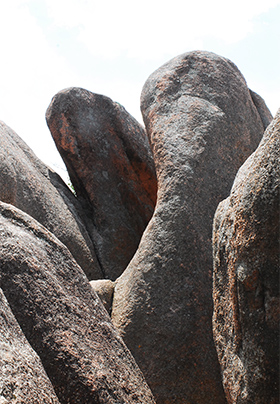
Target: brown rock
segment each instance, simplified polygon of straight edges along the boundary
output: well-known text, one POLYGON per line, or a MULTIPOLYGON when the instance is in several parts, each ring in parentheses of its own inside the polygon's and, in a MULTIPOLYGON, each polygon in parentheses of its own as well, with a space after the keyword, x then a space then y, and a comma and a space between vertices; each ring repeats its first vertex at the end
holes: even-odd
POLYGON ((18 135, 2 122, 0 122, 0 200, 13 205, 32 216, 58 237, 69 249, 73 256, 85 272, 90 279, 96 279, 102 277, 102 273, 95 255, 94 248, 84 223, 87 221, 82 212, 82 207, 60 177, 52 170, 40 161, 18 135))
POLYGON ((279 192, 280 172, 279 168, 280 156, 280 109, 274 120, 268 128, 257 150, 253 153, 239 170, 229 197, 220 203, 215 216, 213 236, 214 258, 214 314, 213 318, 214 336, 223 375, 223 382, 229 404, 237 403, 241 404, 277 404, 279 399, 279 276, 280 239, 279 192))
POLYGON ((155 396, 157 403, 214 403, 225 403, 219 366, 212 336, 212 248, 211 244, 212 220, 218 203, 228 194, 238 168, 257 146, 263 133, 263 124, 252 100, 244 78, 234 64, 226 59, 208 52, 190 52, 173 59, 150 76, 144 87, 141 98, 143 115, 155 160, 158 182, 158 199, 154 214, 143 236, 138 249, 128 267, 116 282, 112 313, 112 318, 144 374, 155 396))
POLYGON ((113 298, 114 288, 114 282, 111 281, 107 279, 103 279, 99 280, 94 280, 90 281, 90 284, 101 300, 102 303, 108 312, 111 313, 112 302, 113 298))
POLYGON ((156 198, 157 187, 153 160, 145 131, 139 123, 127 113, 123 107, 104 96, 92 93, 86 90, 78 88, 71 88, 59 92, 53 99, 46 113, 47 122, 57 147, 65 163, 78 198, 82 203, 86 210, 90 212, 93 225, 91 236, 96 249, 98 258, 106 278, 115 279, 122 273, 135 252, 143 232, 153 212, 156 198))
POLYGON ((39 357, 31 347, 26 339, 15 318, 12 313, 7 301, 1 289, 0 290, 0 404, 8 403, 19 404, 19 403, 46 404, 60 404, 57 397, 43 367, 39 357))
POLYGON ((31 346, 39 355, 61 403, 73 404, 81 403, 85 404, 154 403, 151 393, 133 358, 114 327, 108 314, 90 285, 85 275, 65 246, 56 237, 28 215, 9 205, 0 202, 0 283, 11 308, 31 346))

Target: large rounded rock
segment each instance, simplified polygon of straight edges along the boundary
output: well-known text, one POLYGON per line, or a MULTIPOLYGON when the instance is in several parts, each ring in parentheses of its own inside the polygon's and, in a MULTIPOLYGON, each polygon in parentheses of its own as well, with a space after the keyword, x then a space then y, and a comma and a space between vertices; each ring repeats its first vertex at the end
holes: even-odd
POLYGON ((149 77, 142 92, 142 111, 154 157, 158 181, 158 198, 154 214, 146 230, 136 253, 128 267, 116 282, 113 302, 112 319, 137 361, 154 393, 157 403, 224 403, 225 400, 218 361, 212 334, 212 251, 211 238, 213 217, 218 203, 228 195, 238 168, 257 146, 264 131, 264 126, 243 77, 235 65, 227 59, 205 52, 191 52, 175 58, 163 66, 149 77))
POLYGON ((85 275, 65 246, 56 237, 28 215, 9 205, 0 202, 0 283, 11 308, 20 326, 32 347, 39 355, 61 403, 70 404, 82 403, 87 404, 122 404, 150 404, 154 403, 151 393, 135 361, 112 324, 109 316, 85 275))
POLYGON ((86 210, 90 212, 94 226, 91 232, 91 236, 96 249, 97 255, 105 277, 114 280, 123 272, 136 250, 143 232, 153 213, 156 197, 157 186, 154 165, 148 140, 144 129, 124 108, 107 97, 89 92, 80 88, 71 88, 62 91, 55 95, 46 113, 47 122, 57 147, 65 163, 78 198, 82 203, 86 210))
POLYGON ((80 204, 69 189, 57 174, 38 159, 32 151, 17 134, 2 122, 0 122, 0 200, 13 205, 32 216, 58 237, 69 249, 75 259, 85 272, 90 279, 97 279, 103 276, 95 255, 94 247, 90 238, 85 224, 88 220, 83 212, 80 204))
POLYGON ((51 404, 60 404, 54 391, 51 383, 46 374, 39 357, 31 347, 24 335, 15 318, 1 289, 0 290, 0 404, 14 403, 51 404))
POLYGON ((277 404, 279 399, 279 296, 280 242, 279 238, 280 232, 279 192, 280 184, 280 109, 274 120, 267 130, 257 150, 249 158, 239 170, 229 197, 219 204, 215 216, 213 236, 214 260, 214 312, 213 321, 215 341, 223 375, 223 382, 229 404, 237 403, 241 404, 277 404))

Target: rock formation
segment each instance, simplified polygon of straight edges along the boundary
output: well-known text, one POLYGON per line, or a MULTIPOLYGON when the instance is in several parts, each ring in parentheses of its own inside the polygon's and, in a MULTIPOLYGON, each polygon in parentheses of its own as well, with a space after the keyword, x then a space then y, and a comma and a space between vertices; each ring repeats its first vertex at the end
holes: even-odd
POLYGON ((264 129, 268 128, 267 127, 270 123, 272 119, 273 118, 264 101, 258 94, 251 90, 250 89, 250 94, 259 114, 264 126, 264 129))
POLYGON ((69 249, 73 256, 85 272, 90 279, 97 279, 103 276, 95 255, 94 247, 84 224, 86 221, 86 217, 82 210, 81 206, 72 193, 57 174, 38 159, 32 151, 22 140, 17 134, 2 122, 0 122, 0 200, 13 205, 32 216, 58 237, 69 249))
POLYGON ((149 77, 142 91, 141 106, 146 130, 119 105, 107 97, 79 88, 69 88, 55 95, 46 113, 48 126, 65 163, 76 192, 76 197, 56 173, 42 163, 22 140, 5 123, 0 124, 0 404, 40 403, 65 404, 155 404, 154 393, 157 404, 255 404, 277 404, 279 395, 279 152, 280 112, 262 136, 272 117, 262 98, 248 88, 242 75, 232 62, 212 53, 197 51, 178 56, 161 67, 149 77), (214 250, 214 285, 212 280, 213 270, 212 233, 214 250))
POLYGON ((78 198, 82 203, 93 223, 90 232, 104 276, 113 280, 123 272, 136 250, 143 232, 153 212, 156 198, 157 187, 153 160, 145 131, 139 123, 127 113, 124 108, 107 97, 78 88, 71 88, 59 92, 53 99, 46 113, 47 122, 57 147, 65 163, 78 198))
POLYGON ((102 303, 108 312, 111 313, 112 302, 113 300, 114 286, 114 282, 113 282, 108 279, 103 279, 99 280, 94 280, 90 281, 90 283, 92 287, 95 291, 99 297, 102 303))
POLYGON ((141 109, 154 156, 158 183, 158 198, 154 214, 145 231, 138 249, 128 267, 116 282, 112 313, 112 318, 144 374, 154 394, 158 404, 183 403, 225 403, 219 366, 212 336, 212 253, 211 240, 213 215, 219 202, 228 195, 238 168, 258 145, 264 130, 264 125, 243 77, 235 65, 227 59, 205 52, 190 52, 175 58, 163 66, 150 76, 143 89, 141 100, 141 109))
POLYGON ((114 327, 108 314, 90 285, 85 275, 68 250, 56 237, 35 220, 25 213, 10 205, 0 202, 0 285, 20 326, 32 347, 39 355, 61 404, 81 403, 85 404, 154 403, 151 393, 133 358, 114 327))
POLYGON ((60 404, 54 392, 50 381, 47 376, 39 358, 26 339, 15 318, 12 313, 7 301, 0 288, 0 404, 14 403, 51 404, 60 404))
POLYGON ((280 110, 266 131, 258 149, 253 153, 239 170, 229 197, 219 204, 215 216, 213 236, 214 260, 214 312, 213 321, 215 342, 222 370, 224 387, 229 404, 277 404, 279 400, 279 281, 280 234, 279 193, 280 171, 279 167, 280 157, 280 110))

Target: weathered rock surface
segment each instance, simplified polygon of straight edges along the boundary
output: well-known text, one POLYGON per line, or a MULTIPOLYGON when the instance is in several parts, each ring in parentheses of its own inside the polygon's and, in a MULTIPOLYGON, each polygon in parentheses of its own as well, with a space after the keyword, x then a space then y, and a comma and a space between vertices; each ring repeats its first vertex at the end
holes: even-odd
POLYGON ((83 216, 81 206, 74 196, 58 175, 38 159, 32 151, 18 135, 2 122, 0 122, 0 200, 13 205, 32 216, 58 237, 69 249, 73 256, 85 272, 90 279, 97 279, 102 277, 102 273, 95 255, 94 247, 84 224, 88 220, 83 216))
POLYGON ((150 76, 143 89, 141 100, 141 109, 154 156, 158 181, 158 197, 155 212, 145 231, 138 249, 128 267, 116 282, 113 303, 112 318, 144 374, 155 396, 157 403, 197 403, 225 403, 220 371, 212 334, 212 221, 218 203, 228 195, 238 168, 258 145, 264 130, 263 124, 243 77, 234 64, 226 59, 207 52, 191 52, 173 59, 150 76))
POLYGON ((100 280, 96 280, 90 281, 90 283, 92 287, 95 291, 101 300, 102 303, 108 312, 110 313, 113 299, 114 288, 114 284, 115 283, 110 280, 106 279, 102 279, 100 280))
POLYGON ((46 113, 47 122, 57 147, 65 163, 78 198, 90 214, 94 225, 90 231, 97 253, 98 258, 106 278, 115 279, 123 272, 136 250, 143 232, 153 212, 156 198, 157 185, 153 161, 146 133, 142 127, 124 108, 107 97, 89 92, 80 88, 71 88, 62 91, 55 95, 46 113))
POLYGON ((61 403, 74 404, 81 403, 85 404, 154 403, 151 392, 133 358, 112 323, 108 314, 90 285, 85 275, 65 246, 52 234, 31 217, 12 206, 0 202, 0 283, 11 308, 19 324, 32 347, 39 355, 61 403))
POLYGON ((266 129, 268 125, 269 125, 273 118, 265 103, 265 102, 262 97, 261 97, 256 93, 251 90, 250 89, 250 93, 253 101, 257 109, 261 119, 263 123, 264 129, 266 129))
POLYGON ((239 170, 229 197, 219 204, 215 215, 213 237, 214 259, 214 308, 213 325, 215 341, 223 375, 223 381, 228 403, 249 404, 277 404, 279 400, 279 297, 280 217, 279 213, 280 201, 279 191, 280 175, 280 109, 274 120, 268 128, 257 150, 247 160, 239 170))
POLYGON ((0 290, 0 403, 13 404, 27 403, 38 404, 59 404, 58 399, 48 378, 39 358, 26 339, 15 318, 12 313, 7 301, 1 289, 0 290))

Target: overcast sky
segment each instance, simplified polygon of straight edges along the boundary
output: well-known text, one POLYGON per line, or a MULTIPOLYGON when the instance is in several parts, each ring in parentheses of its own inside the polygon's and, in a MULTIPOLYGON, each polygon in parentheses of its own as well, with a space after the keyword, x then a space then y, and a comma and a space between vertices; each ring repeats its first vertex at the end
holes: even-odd
POLYGON ((182 53, 194 50, 208 50, 228 58, 234 62, 244 75, 249 87, 264 98, 273 116, 280 105, 279 99, 280 91, 280 0, 237 0, 230 2, 223 0, 174 0, 170 1, 156 0, 143 0, 135 2, 131 0, 1 0, 0 13, 1 62, 0 67, 0 119, 17 132, 42 160, 66 178, 63 167, 45 121, 45 112, 53 96, 63 88, 76 86, 105 95, 122 104, 136 119, 141 120, 139 99, 144 82, 153 71, 172 58, 182 53))

